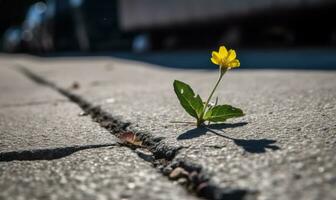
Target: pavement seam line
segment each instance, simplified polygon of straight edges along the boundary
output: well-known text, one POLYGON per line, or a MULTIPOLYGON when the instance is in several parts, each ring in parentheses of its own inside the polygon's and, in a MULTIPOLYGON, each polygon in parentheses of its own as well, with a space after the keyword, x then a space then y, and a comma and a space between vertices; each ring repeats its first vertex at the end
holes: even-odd
POLYGON ((140 148, 123 144, 127 147, 133 150, 143 160, 152 164, 154 168, 158 169, 161 174, 169 178, 170 181, 175 181, 176 179, 170 176, 174 171, 181 170, 187 173, 178 174, 179 178, 183 178, 187 181, 182 184, 189 193, 209 200, 225 200, 223 199, 240 200, 247 199, 251 200, 256 199, 258 192, 244 189, 226 187, 228 188, 222 188, 217 186, 211 182, 209 174, 205 172, 201 166, 187 161, 174 159, 177 153, 183 147, 173 147, 168 145, 161 141, 163 138, 157 138, 148 133, 143 132, 139 132, 130 128, 130 123, 124 122, 114 117, 109 113, 101 109, 100 106, 95 106, 90 103, 78 95, 72 93, 68 90, 62 88, 34 73, 23 66, 18 66, 18 70, 35 83, 48 87, 58 92, 79 106, 84 111, 85 115, 91 116, 92 120, 118 138, 120 138, 121 134, 127 132, 133 132, 143 144, 143 147, 149 151, 154 156, 143 156, 142 152, 136 150, 140 148))

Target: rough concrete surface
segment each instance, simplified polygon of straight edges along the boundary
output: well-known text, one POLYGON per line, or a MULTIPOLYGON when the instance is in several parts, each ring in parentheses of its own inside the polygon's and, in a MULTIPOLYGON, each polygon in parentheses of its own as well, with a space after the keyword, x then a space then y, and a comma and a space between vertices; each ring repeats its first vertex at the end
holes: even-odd
POLYGON ((2 67, 0 73, 2 78, 0 80, 1 87, 6 86, 7 90, 1 90, 0 126, 1 130, 0 141, 0 152, 7 151, 14 151, 34 149, 64 147, 78 145, 86 145, 108 143, 115 143, 116 139, 104 129, 99 127, 97 124, 93 124, 88 116, 80 116, 82 110, 75 104, 68 102, 67 98, 52 89, 38 85, 30 80, 19 72, 14 68, 10 68, 2 67), (43 103, 37 103, 39 98, 45 99, 43 103), (11 104, 11 102, 19 102, 15 104, 11 104), (17 95, 12 96, 13 92, 17 95))
MULTIPOLYGON (((33 92, 22 93, 18 99, 12 98, 19 102, 26 102, 22 104, 13 104, 0 107, 0 199, 107 199, 196 199, 179 186, 171 182, 160 174, 147 162, 138 157, 133 150, 121 146, 117 143, 118 139, 92 121, 89 116, 80 116, 81 110, 78 105, 67 101, 65 97, 50 88, 35 84, 13 68, 0 68, 0 74, 5 78, 0 80, 2 86, 7 85, 10 90, 21 90, 22 85, 31 85, 33 92), (45 103, 30 104, 36 99, 43 98, 50 93, 52 97, 65 100, 57 103, 51 98, 45 103), (10 79, 6 79, 8 74, 12 75, 10 79), (20 85, 16 83, 24 83, 20 85)), ((7 90, 1 90, 2 99, 6 99, 7 90)))
POLYGON ((76 199, 80 200, 84 199, 91 200, 97 199, 101 200, 110 199, 130 199, 134 200, 143 199, 196 199, 189 195, 180 187, 170 182, 158 173, 147 163, 142 160, 134 153, 125 147, 106 147, 104 148, 87 150, 78 152, 70 156, 55 160, 47 161, 22 161, 6 162, 0 163, 0 199, 76 199))
POLYGON ((79 116, 80 112, 82 112, 78 106, 71 103, 59 103, 57 104, 48 104, 29 106, 23 106, 16 108, 11 107, 0 109, 0 122, 1 132, 0 151, 14 151, 31 149, 50 148, 64 147, 78 145, 85 145, 109 143, 115 143, 116 139, 109 133, 95 124, 93 124, 90 118, 86 116, 79 116))
POLYGON ((225 124, 217 124, 204 128, 195 129, 194 125, 175 123, 170 121, 192 121, 193 119, 182 110, 173 91, 172 81, 176 79, 188 82, 205 99, 218 76, 217 71, 203 71, 170 69, 138 62, 106 58, 61 58, 43 59, 20 58, 14 63, 23 65, 38 75, 75 94, 79 95, 95 105, 99 105, 114 116, 120 117, 124 121, 130 121, 135 130, 144 131, 156 137, 163 137, 167 145, 185 147, 180 150, 175 159, 201 166, 211 177, 211 182, 220 187, 244 189, 257 194, 257 199, 335 199, 336 173, 336 159, 334 155, 336 151, 336 127, 335 123, 336 105, 336 72, 330 71, 249 70, 233 70, 228 72, 215 95, 219 97, 219 102, 233 105, 243 109, 247 116, 227 121, 225 124), (80 87, 75 89, 70 86, 76 81, 80 87))
POLYGON ((18 69, 17 66, 13 66, 12 64, 4 63, 0 62, 0 71, 1 69, 0 78, 0 88, 1 92, 0 99, 0 108, 16 107, 28 105, 49 104, 66 101, 68 100, 66 98, 47 88, 41 87, 36 87, 36 84, 29 80, 22 74, 17 72, 15 69, 18 69))

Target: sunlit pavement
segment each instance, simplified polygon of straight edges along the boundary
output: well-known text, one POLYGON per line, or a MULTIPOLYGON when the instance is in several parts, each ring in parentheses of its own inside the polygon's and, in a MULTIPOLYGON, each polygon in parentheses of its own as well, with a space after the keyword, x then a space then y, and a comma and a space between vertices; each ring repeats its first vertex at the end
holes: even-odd
POLYGON ((191 70, 162 67, 135 61, 104 57, 67 57, 43 58, 27 56, 14 56, 0 55, 0 62, 0 120, 1 140, 0 185, 2 198, 10 199, 52 196, 58 198, 81 199, 85 198, 136 199, 197 199, 194 192, 213 198, 231 197, 237 199, 335 199, 336 173, 336 136, 335 116, 336 112, 336 72, 315 70, 233 70, 226 74, 222 83, 215 96, 219 96, 219 102, 233 105, 242 108, 247 116, 196 130, 193 124, 173 123, 171 121, 193 121, 181 108, 173 91, 172 84, 174 78, 189 83, 203 98, 207 96, 217 76, 217 71, 191 70), (132 123, 128 129, 151 138, 164 138, 150 141, 159 143, 147 154, 160 153, 162 159, 173 158, 171 164, 162 169, 152 166, 159 158, 155 157, 148 159, 133 149, 119 144, 117 139, 100 123, 92 121, 93 115, 83 115, 83 101, 92 106, 99 106, 100 110, 119 121, 132 123), (163 175, 171 175, 176 166, 188 171, 188 176, 180 176, 171 181, 163 175), (197 177, 205 175, 210 179, 202 185, 193 180, 193 169, 197 177), (174 182, 199 184, 191 192, 174 182), (204 184, 217 189, 213 191, 203 191, 204 184), (34 153, 38 149, 44 149, 46 153, 34 153), (28 153, 24 150, 34 150, 28 153), (214 196, 217 191, 218 197, 214 196))

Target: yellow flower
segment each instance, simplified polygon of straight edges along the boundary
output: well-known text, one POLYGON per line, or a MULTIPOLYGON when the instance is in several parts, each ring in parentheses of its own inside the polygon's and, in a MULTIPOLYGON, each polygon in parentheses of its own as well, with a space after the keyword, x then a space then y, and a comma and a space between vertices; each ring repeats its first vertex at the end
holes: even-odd
POLYGON ((238 59, 236 59, 236 53, 235 51, 231 49, 228 52, 227 49, 223 46, 221 46, 218 52, 214 51, 212 53, 212 57, 211 59, 212 63, 213 63, 220 66, 222 70, 223 69, 227 69, 236 68, 240 66, 240 63, 238 59))

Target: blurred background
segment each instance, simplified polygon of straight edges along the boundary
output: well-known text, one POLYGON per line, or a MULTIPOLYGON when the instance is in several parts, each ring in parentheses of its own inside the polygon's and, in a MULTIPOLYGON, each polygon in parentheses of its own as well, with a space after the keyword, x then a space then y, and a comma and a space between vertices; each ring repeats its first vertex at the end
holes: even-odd
POLYGON ((237 49, 243 68, 319 69, 336 70, 336 0, 330 0, 160 0, 47 0, 43 1, 31 0, 0 0, 0 48, 2 52, 13 53, 28 53, 43 56, 81 56, 104 55, 144 61, 169 67, 192 68, 214 68, 209 61, 211 50, 217 49, 220 44, 237 49))

